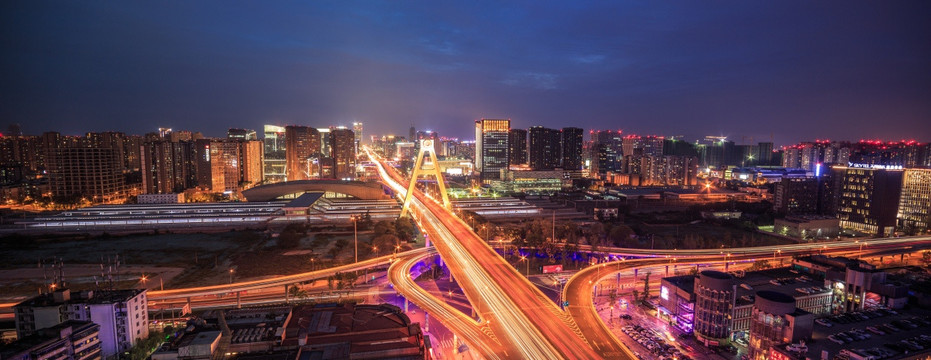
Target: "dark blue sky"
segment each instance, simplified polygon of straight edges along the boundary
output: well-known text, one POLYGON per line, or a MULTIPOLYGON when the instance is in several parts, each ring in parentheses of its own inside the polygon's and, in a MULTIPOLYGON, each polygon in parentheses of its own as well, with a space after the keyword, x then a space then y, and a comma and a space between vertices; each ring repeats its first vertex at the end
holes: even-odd
POLYGON ((783 144, 808 139, 913 138, 931 142, 931 1, 747 1, 527 2, 521 5, 497 2, 253 1, 240 2, 0 1, 0 125, 19 122, 27 134, 56 129, 68 134, 109 130, 143 134, 161 126, 193 130, 220 137, 228 127, 260 128, 263 123, 323 126, 365 122, 366 134, 392 132, 406 135, 408 125, 437 130, 443 135, 472 138, 472 120, 483 117, 510 117, 515 128, 535 125, 620 129, 632 133, 699 137, 722 134, 739 141, 745 136, 783 144))

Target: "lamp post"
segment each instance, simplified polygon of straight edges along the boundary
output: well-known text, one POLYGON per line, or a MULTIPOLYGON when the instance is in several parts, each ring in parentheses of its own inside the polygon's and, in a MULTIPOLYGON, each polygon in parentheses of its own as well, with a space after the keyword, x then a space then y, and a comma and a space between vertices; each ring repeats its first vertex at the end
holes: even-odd
POLYGON ((311 258, 312 266, 312 271, 316 271, 315 260, 316 260, 315 258, 311 258))
POLYGON ((140 279, 143 283, 143 287, 146 288, 147 288, 147 283, 148 277, 144 274, 143 274, 140 279))
POLYGON ((229 270, 229 283, 231 287, 232 281, 232 277, 235 269, 231 268, 229 270))
POLYGON ((526 275, 529 279, 529 259, 525 256, 521 256, 521 261, 526 261, 526 275))
POLYGON ((356 264, 358 261, 358 245, 357 226, 358 216, 356 215, 351 215, 350 217, 353 223, 354 233, 354 257, 356 264))

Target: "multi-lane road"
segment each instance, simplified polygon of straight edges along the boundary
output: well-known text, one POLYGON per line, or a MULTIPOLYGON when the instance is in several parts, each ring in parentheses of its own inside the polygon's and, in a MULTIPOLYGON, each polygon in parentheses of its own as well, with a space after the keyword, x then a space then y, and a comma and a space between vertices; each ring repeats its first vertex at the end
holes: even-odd
MULTIPOLYGON (((478 315, 480 324, 486 330, 477 338, 468 334, 460 334, 469 345, 487 357, 496 358, 533 359, 594 359, 603 357, 591 348, 573 321, 538 289, 497 254, 490 246, 449 210, 426 196, 416 189, 411 207, 421 226, 434 245, 478 315)), ((392 168, 377 159, 372 153, 367 152, 379 169, 382 180, 402 196, 406 191, 405 179, 392 168)), ((440 307, 435 300, 421 296, 416 284, 405 282, 394 283, 397 290, 421 307, 427 309, 440 307)), ((464 314, 456 312, 433 314, 441 322, 448 325, 463 321, 464 314)), ((403 267, 392 267, 391 279, 407 277, 403 267)))

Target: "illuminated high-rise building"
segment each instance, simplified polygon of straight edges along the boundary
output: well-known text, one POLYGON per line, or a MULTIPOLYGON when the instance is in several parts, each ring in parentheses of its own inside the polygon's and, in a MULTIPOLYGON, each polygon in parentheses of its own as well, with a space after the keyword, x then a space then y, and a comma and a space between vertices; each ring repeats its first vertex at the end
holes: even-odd
POLYGON ((355 150, 358 155, 360 147, 363 139, 363 123, 359 122, 353 122, 352 126, 352 130, 354 134, 355 138, 355 150))
POLYGON ((562 141, 561 148, 561 165, 564 170, 581 170, 583 165, 582 161, 583 157, 583 129, 574 127, 566 127, 561 130, 562 141))
POLYGON ((527 130, 514 128, 509 130, 509 165, 524 165, 528 163, 527 152, 527 130))
POLYGON ((245 141, 238 141, 239 145, 240 180, 241 188, 246 189, 257 185, 263 182, 264 178, 264 161, 263 142, 256 140, 249 140, 245 141))
POLYGON ((475 150, 475 169, 480 175, 481 181, 500 180, 502 170, 507 171, 509 159, 509 140, 510 120, 504 119, 482 119, 475 122, 475 137, 476 141, 475 150))
POLYGON ((157 141, 143 143, 140 155, 140 161, 142 165, 142 192, 146 194, 156 194, 179 193, 187 189, 197 186, 197 181, 195 164, 196 155, 193 142, 189 141, 172 142, 164 139, 157 141))
POLYGON ((840 220, 841 227, 869 234, 885 236, 891 236, 895 228, 903 179, 903 171, 897 167, 879 168, 862 164, 851 164, 854 166, 836 166, 832 169, 840 172, 841 177, 837 199, 836 215, 840 220))
POLYGON ((108 201, 125 197, 125 183, 122 172, 123 165, 116 150, 109 148, 95 148, 72 146, 67 146, 49 150, 48 167, 49 188, 53 196, 60 197, 83 197, 94 202, 108 201))
POLYGON ((898 221, 898 225, 908 233, 914 233, 931 229, 931 169, 924 168, 904 169, 902 188, 897 217, 898 221))
POLYGON ((263 140, 264 144, 264 171, 264 181, 267 183, 281 182, 286 180, 286 151, 285 128, 280 126, 270 125, 264 125, 264 136, 263 140))
POLYGON ((593 164, 592 167, 597 173, 602 174, 609 172, 617 172, 621 170, 623 161, 623 140, 621 131, 603 130, 594 131, 590 134, 591 138, 593 151, 592 160, 593 164), (596 160, 599 163, 595 164, 596 160))
POLYGON ((336 128, 331 130, 329 138, 331 155, 334 163, 333 177, 340 179, 351 179, 355 177, 355 157, 356 159, 355 145, 356 138, 352 130, 344 128, 336 128))
POLYGON ((311 174, 315 173, 312 162, 312 158, 319 157, 322 149, 321 140, 321 134, 317 129, 305 126, 285 126, 286 151, 286 171, 288 181, 311 179, 311 174))
POLYGON ((552 170, 560 166, 561 152, 561 134, 559 130, 546 128, 541 126, 536 126, 528 128, 529 135, 528 158, 531 170, 552 170))
POLYGON ((242 140, 257 140, 257 135, 255 130, 250 129, 230 128, 227 134, 229 139, 242 140))

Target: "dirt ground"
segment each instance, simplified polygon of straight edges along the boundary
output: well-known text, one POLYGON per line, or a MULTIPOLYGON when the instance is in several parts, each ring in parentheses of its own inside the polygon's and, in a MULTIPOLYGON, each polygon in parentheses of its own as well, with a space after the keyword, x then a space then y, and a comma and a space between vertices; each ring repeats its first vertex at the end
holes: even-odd
MULTIPOLYGON (((232 281, 239 281, 311 270, 351 261, 353 256, 352 233, 339 232, 329 234, 324 241, 314 241, 316 234, 312 233, 302 240, 297 248, 281 249, 273 238, 262 232, 246 231, 232 231, 223 233, 197 234, 171 234, 86 237, 43 238, 7 237, 0 239, 0 302, 17 301, 36 294, 53 280, 58 272, 53 268, 52 263, 63 263, 62 274, 69 287, 76 290, 93 289, 112 277, 118 287, 176 288, 229 282, 233 268, 232 281), (345 244, 341 252, 329 251, 338 242, 345 244), (144 274, 148 280, 144 282, 140 281, 144 274)), ((370 247, 371 233, 359 233, 360 260, 372 256, 370 247)))

